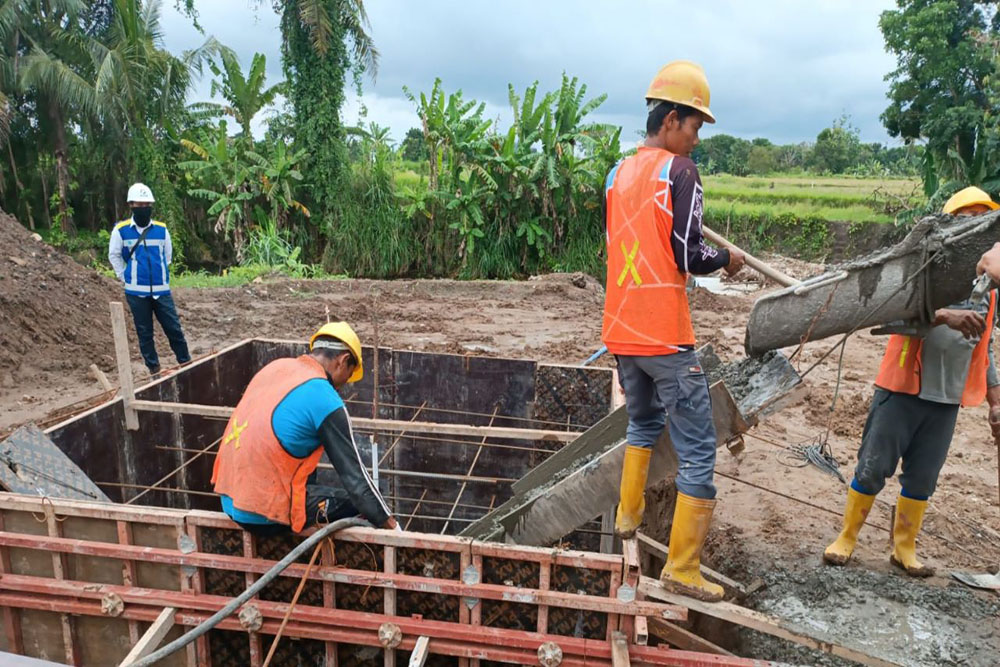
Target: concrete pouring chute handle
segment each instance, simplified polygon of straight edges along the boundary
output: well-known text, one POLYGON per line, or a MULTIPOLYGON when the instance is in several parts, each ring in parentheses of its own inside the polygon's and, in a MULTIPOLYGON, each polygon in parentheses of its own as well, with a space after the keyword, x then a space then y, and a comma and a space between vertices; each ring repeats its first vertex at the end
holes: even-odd
POLYGON ((797 296, 801 296, 820 288, 840 282, 846 279, 849 275, 847 271, 838 271, 840 272, 823 274, 806 280, 794 288, 793 293, 797 296))

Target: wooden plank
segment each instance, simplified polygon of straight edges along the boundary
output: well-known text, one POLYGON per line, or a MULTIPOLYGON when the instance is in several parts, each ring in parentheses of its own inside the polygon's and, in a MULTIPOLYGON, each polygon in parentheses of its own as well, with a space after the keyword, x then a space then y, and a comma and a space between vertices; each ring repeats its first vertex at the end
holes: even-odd
MULTIPOLYGON (((336 558, 333 539, 324 540, 321 556, 321 565, 328 567, 336 567, 336 558)), ((325 660, 324 665, 327 667, 338 667, 339 662, 337 644, 336 642, 328 641, 324 641, 325 660)), ((336 609, 336 592, 334 582, 323 581, 323 607, 332 609, 336 609)))
MULTIPOLYGON (((344 568, 319 568, 311 569, 309 579, 348 584, 436 594, 481 598, 493 600, 515 600, 527 604, 544 604, 602 613, 654 615, 674 620, 686 620, 686 612, 680 607, 641 600, 627 602, 595 595, 541 590, 483 583, 468 585, 458 581, 403 574, 386 574, 374 580, 370 571, 344 568)), ((186 554, 175 550, 121 545, 108 543, 11 533, 0 533, 0 546, 6 545, 49 551, 57 558, 61 553, 116 558, 132 558, 151 562, 263 574, 273 566, 274 561, 205 553, 198 550, 186 554)), ((297 563, 287 567, 279 576, 292 577, 304 577, 308 568, 305 564, 297 563)), ((4 580, 0 579, 0 587, 4 586, 4 580)))
POLYGON ((166 607, 133 647, 120 664, 120 667, 125 667, 152 653, 159 645, 173 626, 177 609, 173 607, 166 607))
MULTIPOLYGON (((17 609, 9 607, 3 607, 3 616, 4 629, 7 640, 7 649, 17 654, 24 654, 23 638, 21 624, 21 613, 17 609)), ((0 550, 0 578, 13 572, 11 565, 9 548, 3 546, 0 550)), ((5 531, 4 516, 0 511, 0 532, 5 531)))
MULTIPOLYGON (((259 632, 248 632, 249 651, 251 667, 259 667, 262 663, 262 644, 259 632)), ((256 542, 253 534, 245 530, 242 532, 243 554, 245 558, 257 558, 256 546, 256 542)), ((249 571, 245 573, 245 584, 247 588, 251 587, 257 579, 257 575, 249 571)))
MULTIPOLYGON (((122 560, 122 577, 124 586, 138 585, 136 574, 136 566, 134 560, 122 560)), ((119 543, 129 545, 133 544, 131 526, 128 522, 122 521, 116 522, 119 543)), ((140 640, 138 623, 134 620, 128 620, 130 642, 134 645, 140 640)))
POLYGON ((601 528, 600 549, 601 553, 613 553, 614 549, 614 529, 616 510, 616 506, 613 506, 601 515, 601 528))
MULTIPOLYGON (((551 582, 551 565, 547 563, 539 563, 539 589, 545 591, 550 590, 551 582)), ((544 634, 548 633, 548 623, 549 605, 539 605, 537 611, 537 632, 544 634)))
POLYGON ((133 406, 134 400, 134 389, 123 304, 119 302, 111 302, 110 306, 111 318, 115 348, 115 352, 127 428, 131 430, 137 430, 139 426, 137 414, 133 406))
POLYGON ((801 629, 793 628, 787 621, 725 601, 715 602, 705 602, 666 591, 658 581, 642 576, 640 583, 640 590, 645 596, 684 607, 715 618, 746 627, 862 664, 878 667, 898 667, 897 663, 893 663, 871 655, 863 651, 835 643, 831 640, 818 638, 801 629))
MULTIPOLYGON (((392 575, 396 573, 396 551, 395 547, 387 546, 383 550, 383 571, 388 575, 392 575)), ((383 592, 384 613, 389 616, 396 616, 396 590, 393 588, 386 588, 383 592)), ((383 652, 384 656, 384 667, 395 667, 396 663, 396 653, 394 648, 385 648, 383 652)))
POLYGON ((635 628, 634 633, 634 644, 644 646, 648 644, 648 619, 644 616, 636 616, 634 619, 634 624, 635 628))
POLYGON ((630 667, 629 649, 626 637, 622 632, 614 632, 612 638, 611 644, 612 652, 612 663, 613 667, 630 667))
POLYGON ((648 626, 653 635, 662 641, 667 642, 670 646, 685 650, 696 651, 718 655, 733 656, 734 654, 686 629, 662 619, 648 618, 648 626))
MULTIPOLYGON (((641 573, 639 565, 637 539, 622 540, 623 554, 623 562, 622 575, 623 585, 631 588, 633 597, 637 601, 632 604, 639 604, 638 581, 641 573)), ((618 629, 625 638, 633 637, 635 616, 630 615, 621 615, 618 629)))
MULTIPOLYGON (((73 625, 70 615, 65 613, 60 616, 65 653, 68 664, 73 665, 80 664, 80 651, 73 625)), ((68 567, 68 560, 66 554, 53 552, 51 556, 52 560, 54 577, 58 580, 66 579, 68 567)), ((47 531, 49 536, 56 538, 61 537, 61 531, 55 513, 53 504, 44 505, 47 531)))
MULTIPOLYGON (((743 594, 747 594, 747 589, 743 584, 724 575, 702 564, 700 567, 702 574, 721 584, 738 591, 743 594)), ((668 547, 660 542, 640 532, 636 532, 636 536, 640 544, 654 552, 665 560, 668 558, 668 547)))
MULTIPOLYGON (((488 438, 569 442, 575 441, 581 432, 508 427, 480 426, 399 420, 359 418, 351 418, 351 425, 356 430, 375 430, 407 433, 468 436, 488 438)), ((136 410, 205 416, 226 419, 232 414, 233 407, 141 400, 133 400, 130 405, 136 410)))
POLYGON ((429 638, 426 636, 420 636, 417 641, 415 646, 411 654, 409 662, 409 667, 423 667, 429 654, 429 638))
POLYGON ((91 373, 107 393, 114 388, 104 372, 95 364, 91 364, 89 367, 91 373))
MULTIPOLYGON (((187 646, 188 663, 192 665, 211 665, 210 647, 207 635, 203 635, 187 646)), ((188 591, 198 594, 204 593, 205 581, 205 575, 202 568, 196 567, 194 573, 190 576, 186 576, 182 566, 180 572, 182 591, 188 591)), ((201 552, 202 548, 201 534, 196 525, 185 525, 184 530, 193 543, 196 553, 201 552)))

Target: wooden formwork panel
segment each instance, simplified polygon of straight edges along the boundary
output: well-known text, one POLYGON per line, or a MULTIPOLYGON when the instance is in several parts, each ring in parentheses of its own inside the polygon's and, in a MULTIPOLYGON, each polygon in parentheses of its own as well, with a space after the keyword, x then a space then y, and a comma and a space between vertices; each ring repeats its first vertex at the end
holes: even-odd
MULTIPOLYGON (((287 610, 291 591, 305 577, 303 590, 276 651, 276 664, 320 665, 337 655, 339 665, 393 663, 406 659, 419 636, 430 637, 431 664, 462 664, 471 657, 509 662, 525 662, 544 640, 558 642, 565 653, 564 664, 610 664, 610 635, 636 614, 678 619, 686 615, 681 608, 659 603, 618 601, 623 565, 622 557, 485 543, 460 538, 354 528, 339 532, 311 571, 300 561, 251 601, 263 618, 259 628, 244 628, 235 616, 225 620, 204 639, 173 655, 166 665, 260 665, 287 610), (377 629, 385 622, 395 623, 403 634, 402 644, 386 652, 377 640, 377 629)), ((255 539, 219 513, 141 508, 0 494, 0 566, 0 597, 7 645, 24 654, 84 664, 116 664, 164 606, 177 607, 175 637, 183 626, 197 625, 265 572, 301 537, 255 539)), ((634 645, 636 660, 662 664, 686 664, 676 652, 634 645)))

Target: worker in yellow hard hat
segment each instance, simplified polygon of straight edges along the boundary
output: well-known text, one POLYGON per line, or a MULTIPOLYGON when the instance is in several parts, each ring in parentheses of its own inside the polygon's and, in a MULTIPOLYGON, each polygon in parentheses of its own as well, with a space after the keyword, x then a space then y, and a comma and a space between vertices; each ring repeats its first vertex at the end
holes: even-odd
POLYGON ((230 418, 221 441, 212 477, 215 491, 221 495, 222 509, 242 528, 262 536, 299 531, 318 522, 328 522, 360 514, 376 527, 399 528, 380 492, 365 468, 354 440, 347 409, 338 391, 343 385, 363 379, 362 347, 358 336, 345 321, 323 325, 310 339, 308 355, 281 359, 269 363, 254 376, 230 418), (325 486, 316 483, 315 471, 324 451, 337 472, 342 487, 325 486))
POLYGON ((665 587, 712 602, 723 597, 722 588, 701 578, 700 555, 714 511, 716 490, 713 481, 716 445, 708 383, 694 348, 695 340, 685 287, 688 274, 705 275, 724 269, 733 275, 745 264, 741 251, 713 248, 704 242, 702 234, 703 192, 698 170, 690 155, 698 143, 702 123, 714 123, 707 79, 701 67, 689 61, 673 61, 659 71, 646 92, 646 137, 636 154, 619 162, 607 176, 604 196, 607 234, 607 282, 602 339, 608 350, 616 356, 629 419, 615 530, 622 537, 631 537, 643 519, 645 486, 652 448, 669 421, 669 435, 680 462, 676 483, 678 493, 667 562, 660 576, 665 587))
MULTIPOLYGON (((862 437, 855 474, 848 491, 841 533, 824 551, 823 560, 831 565, 844 565, 850 560, 862 528, 877 495, 902 461, 900 480, 902 488, 896 502, 891 563, 911 576, 924 577, 934 574, 932 568, 923 564, 916 556, 916 541, 925 512, 948 453, 960 407, 973 407, 986 399, 990 407, 988 422, 994 439, 1000 437, 1000 378, 994 364, 992 340, 997 313, 997 290, 993 290, 975 303, 971 299, 937 310, 931 327, 914 327, 912 335, 893 334, 889 338, 876 380, 874 394, 862 437)), ((1000 208, 985 192, 976 187, 966 187, 948 200, 942 212, 960 217, 978 215, 1000 208)))

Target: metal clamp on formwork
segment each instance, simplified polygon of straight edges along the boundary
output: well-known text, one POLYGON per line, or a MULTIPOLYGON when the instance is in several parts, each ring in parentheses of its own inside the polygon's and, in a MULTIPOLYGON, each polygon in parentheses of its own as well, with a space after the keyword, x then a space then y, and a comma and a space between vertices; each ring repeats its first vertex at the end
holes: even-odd
MULTIPOLYGON (((462 571, 462 582, 468 586, 473 586, 481 583, 481 575, 479 571, 474 565, 470 564, 462 571)), ((475 597, 463 597, 463 603, 471 610, 479 603, 480 599, 475 597)))
POLYGON ((539 664, 543 667, 557 667, 563 662, 563 652, 560 646, 556 642, 548 641, 540 645, 537 652, 539 664))
POLYGON ((384 649, 394 649, 402 642, 402 633, 398 625, 394 623, 386 622, 381 625, 378 630, 378 638, 379 642, 384 649))

